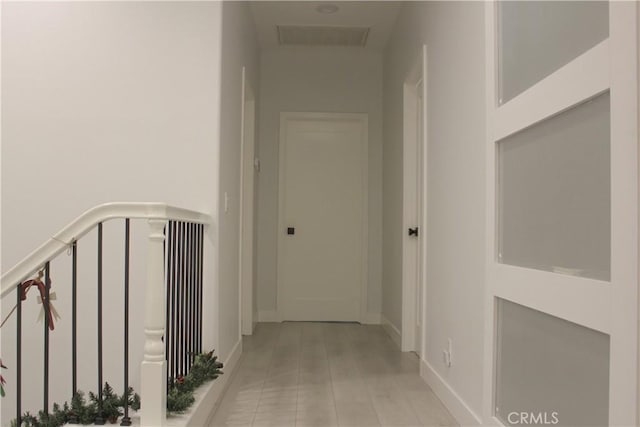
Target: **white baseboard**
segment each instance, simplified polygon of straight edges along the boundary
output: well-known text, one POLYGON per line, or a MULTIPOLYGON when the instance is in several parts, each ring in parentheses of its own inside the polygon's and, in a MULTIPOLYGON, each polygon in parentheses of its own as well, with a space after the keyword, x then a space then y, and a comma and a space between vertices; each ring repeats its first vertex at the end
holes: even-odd
POLYGON ((226 361, 224 361, 223 374, 216 379, 196 390, 194 394, 195 400, 192 410, 185 414, 179 414, 168 416, 166 424, 167 427, 173 427, 192 426, 197 427, 209 425, 212 416, 219 405, 224 392, 229 385, 239 359, 242 353, 242 340, 240 339, 234 347, 226 361))
MULTIPOLYGON (((266 310, 268 311, 259 311, 258 316, 258 322, 281 322, 277 311, 266 310)), ((369 312, 370 313, 366 313, 362 319, 362 324, 381 324, 381 314, 369 312)))
POLYGON ((471 426, 482 425, 482 421, 466 403, 455 391, 433 368, 429 363, 421 359, 420 362, 420 375, 432 389, 436 395, 443 403, 459 424, 461 426, 471 426))
POLYGON ((363 325, 364 324, 381 324, 381 315, 380 313, 368 312, 370 313, 366 313, 362 320, 363 325))
POLYGON ((258 318, 259 322, 280 322, 279 316, 277 311, 259 311, 258 318))
POLYGON ((393 324, 383 315, 381 315, 381 323, 384 329, 390 337, 395 344, 401 349, 402 336, 400 330, 393 324))

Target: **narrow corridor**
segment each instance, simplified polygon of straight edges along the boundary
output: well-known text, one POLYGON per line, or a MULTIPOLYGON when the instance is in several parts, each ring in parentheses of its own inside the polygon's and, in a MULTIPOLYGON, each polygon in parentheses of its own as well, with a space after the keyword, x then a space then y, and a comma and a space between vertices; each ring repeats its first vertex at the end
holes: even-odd
POLYGON ((418 359, 413 353, 401 353, 380 326, 339 323, 260 323, 253 336, 245 337, 243 355, 233 379, 213 419, 213 426, 404 426, 455 426, 455 421, 431 390, 419 376, 418 359))

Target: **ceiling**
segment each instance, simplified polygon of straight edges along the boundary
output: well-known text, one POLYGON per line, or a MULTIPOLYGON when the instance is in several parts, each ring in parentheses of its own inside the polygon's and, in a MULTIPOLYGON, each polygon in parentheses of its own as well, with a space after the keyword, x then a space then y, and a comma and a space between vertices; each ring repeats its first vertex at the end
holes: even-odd
POLYGON ((251 7, 260 47, 266 49, 279 47, 277 26, 284 26, 343 27, 370 27, 365 49, 383 50, 393 28, 401 3, 397 1, 267 1, 252 1, 251 7), (315 9, 319 6, 328 4, 334 5, 339 8, 337 12, 330 14, 320 13, 315 9))

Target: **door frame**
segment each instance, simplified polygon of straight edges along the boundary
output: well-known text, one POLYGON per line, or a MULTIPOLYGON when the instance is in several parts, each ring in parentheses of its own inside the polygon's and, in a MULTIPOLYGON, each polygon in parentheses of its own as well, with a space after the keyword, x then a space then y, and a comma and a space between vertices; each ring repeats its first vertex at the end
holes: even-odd
POLYGON ((282 148, 286 143, 284 130, 288 122, 299 120, 324 120, 328 121, 339 120, 357 121, 361 124, 363 131, 363 137, 361 141, 362 181, 362 219, 361 224, 362 242, 362 253, 360 289, 359 318, 361 323, 366 323, 368 292, 368 265, 369 249, 368 245, 369 237, 368 225, 369 221, 368 196, 368 170, 369 166, 368 155, 368 113, 335 113, 313 112, 281 112, 278 143, 278 224, 277 271, 276 275, 277 287, 277 318, 279 322, 285 320, 283 310, 284 303, 283 286, 281 282, 283 267, 282 253, 284 248, 285 238, 284 230, 286 226, 284 216, 285 196, 281 190, 284 186, 286 178, 285 173, 285 152, 282 148))
POLYGON ((241 335, 251 335, 258 320, 254 308, 255 293, 254 272, 254 250, 255 246, 254 231, 255 211, 254 194, 255 170, 254 166, 255 150, 255 131, 256 103, 254 91, 248 79, 246 67, 242 67, 242 95, 240 161, 239 223, 239 265, 240 309, 241 335))
POLYGON ((401 351, 415 351, 422 355, 426 355, 426 314, 427 292, 426 280, 427 256, 426 232, 427 218, 427 157, 428 153, 427 88, 427 46, 423 45, 421 50, 403 85, 403 188, 402 255, 402 306, 401 351), (422 181, 418 183, 416 159, 419 153, 417 139, 419 123, 416 110, 419 98, 418 88, 422 82, 422 140, 422 156, 418 159, 422 164, 422 181), (422 218, 416 218, 417 207, 415 197, 418 185, 422 187, 422 218), (416 223, 421 224, 417 241, 409 237, 407 231, 409 227, 414 227, 416 223), (422 286, 422 313, 417 313, 416 304, 418 286, 422 286), (422 335, 419 345, 416 341, 417 328, 415 323, 419 315, 421 322, 422 335), (421 248, 421 277, 417 277, 417 249, 421 248))

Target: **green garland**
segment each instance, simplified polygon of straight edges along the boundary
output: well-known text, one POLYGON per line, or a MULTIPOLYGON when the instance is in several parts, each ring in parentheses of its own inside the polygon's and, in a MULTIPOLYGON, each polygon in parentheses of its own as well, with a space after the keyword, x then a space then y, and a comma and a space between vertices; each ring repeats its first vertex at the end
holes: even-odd
MULTIPOLYGON (((103 390, 102 403, 102 410, 100 410, 99 399, 94 393, 89 392, 89 402, 87 402, 82 391, 77 391, 74 395, 71 401, 71 406, 66 402, 61 406, 54 402, 53 409, 52 413, 48 414, 41 410, 36 416, 26 412, 22 417, 22 422, 20 427, 60 427, 67 423, 72 422, 85 425, 94 423, 98 415, 113 422, 124 413, 120 409, 124 407, 125 399, 128 403, 130 408, 136 411, 140 409, 140 399, 139 395, 135 393, 132 387, 129 387, 126 395, 118 396, 109 384, 105 383, 103 390)), ((17 427, 17 420, 12 420, 11 427, 17 427)))
MULTIPOLYGON (((105 383, 102 395, 102 410, 99 409, 99 397, 89 391, 89 402, 82 391, 77 391, 73 397, 70 404, 66 402, 61 406, 54 402, 52 413, 47 414, 43 411, 39 411, 37 416, 27 412, 22 416, 22 424, 18 426, 16 420, 12 420, 11 427, 59 427, 71 422, 84 425, 93 424, 98 415, 113 422, 123 414, 122 409, 126 399, 130 408, 136 411, 140 409, 140 397, 130 386, 125 396, 119 396, 108 383, 105 383)), ((194 392, 197 388, 206 382, 216 379, 222 374, 223 363, 219 361, 213 350, 207 353, 202 353, 196 356, 194 362, 188 375, 170 380, 167 398, 167 412, 172 413, 183 413, 195 402, 194 392)))
POLYGON ((216 379, 222 373, 223 363, 218 361, 216 356, 213 355, 213 350, 207 353, 202 353, 196 356, 190 371, 186 376, 180 376, 170 381, 167 397, 167 411, 171 413, 181 413, 186 411, 195 401, 194 392, 198 387, 206 382, 216 379))

